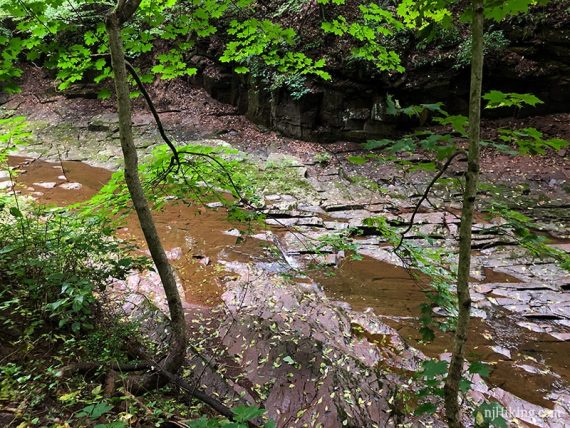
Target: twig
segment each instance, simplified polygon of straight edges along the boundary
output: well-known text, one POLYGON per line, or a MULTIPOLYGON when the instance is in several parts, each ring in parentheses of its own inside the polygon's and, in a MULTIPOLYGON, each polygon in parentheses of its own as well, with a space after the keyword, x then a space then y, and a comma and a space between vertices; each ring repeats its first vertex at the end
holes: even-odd
POLYGON ((151 364, 144 362, 135 362, 122 364, 116 363, 111 364, 103 362, 80 362, 68 365, 62 368, 60 372, 62 376, 69 375, 76 373, 80 373, 85 374, 102 368, 118 372, 131 372, 151 369, 151 364))
POLYGON ((58 148, 58 156, 60 164, 60 167, 62 171, 63 176, 64 176, 66 181, 69 182, 70 182, 69 178, 66 173, 61 153, 58 148))
POLYGON ((399 244, 396 246, 394 251, 398 251, 403 243, 406 234, 411 230, 414 225, 415 216, 416 216, 422 204, 427 198, 430 191, 437 181, 444 173, 456 157, 462 154, 466 154, 464 150, 459 150, 452 154, 440 170, 434 177, 427 187, 419 201, 416 205, 412 215, 408 227, 401 234, 401 238, 399 244))
POLYGON ((173 157, 176 162, 176 164, 180 164, 179 154, 176 148, 172 142, 166 134, 158 113, 151 98, 143 84, 141 80, 133 66, 126 60, 126 65, 127 69, 135 81, 145 100, 155 120, 157 127, 162 138, 169 147, 173 154, 173 157))

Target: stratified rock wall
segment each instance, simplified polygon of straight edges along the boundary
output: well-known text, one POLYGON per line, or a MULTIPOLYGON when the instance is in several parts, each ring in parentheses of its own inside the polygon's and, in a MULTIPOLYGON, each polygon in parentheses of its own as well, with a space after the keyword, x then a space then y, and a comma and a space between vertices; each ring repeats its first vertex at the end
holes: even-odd
MULTIPOLYGON (((468 58, 459 58, 466 53, 464 43, 469 34, 463 30, 455 43, 443 48, 433 46, 422 49, 408 39, 402 41, 402 60, 407 69, 405 73, 392 75, 380 74, 364 66, 352 69, 335 66, 332 70, 333 78, 332 82, 312 81, 307 83, 308 93, 299 98, 291 96, 285 88, 271 90, 251 79, 232 73, 230 68, 199 57, 193 58, 201 71, 192 83, 202 86, 216 99, 234 105, 253 122, 277 130, 286 136, 309 140, 329 141, 342 140, 360 141, 368 139, 391 137, 401 129, 418 123, 407 122, 385 115, 386 94, 392 94, 404 105, 423 103, 443 102, 451 113, 467 113, 469 78, 468 58)), ((570 111, 570 14, 565 6, 555 2, 546 8, 539 8, 529 16, 513 18, 499 26, 488 27, 488 33, 500 32, 505 38, 507 46, 498 48, 493 40, 489 42, 484 80, 485 90, 497 89, 508 92, 533 93, 545 102, 528 113, 543 114, 570 111)), ((512 116, 513 110, 493 111, 493 115, 512 116)), ((519 115, 527 113, 524 109, 519 115)))

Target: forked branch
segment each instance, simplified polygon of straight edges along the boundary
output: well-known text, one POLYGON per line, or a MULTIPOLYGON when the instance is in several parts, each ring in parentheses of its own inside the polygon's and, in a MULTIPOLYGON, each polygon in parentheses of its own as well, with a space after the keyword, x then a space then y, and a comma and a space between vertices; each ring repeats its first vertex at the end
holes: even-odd
POLYGON ((462 154, 466 155, 465 151, 461 149, 452 154, 437 174, 433 178, 426 188, 422 196, 416 205, 409 222, 408 226, 401 234, 401 238, 399 244, 396 246, 395 251, 399 250, 399 249, 403 243, 406 234, 411 230, 414 225, 415 218, 424 201, 426 200, 432 188, 439 179, 445 172, 451 164, 455 158, 462 154))

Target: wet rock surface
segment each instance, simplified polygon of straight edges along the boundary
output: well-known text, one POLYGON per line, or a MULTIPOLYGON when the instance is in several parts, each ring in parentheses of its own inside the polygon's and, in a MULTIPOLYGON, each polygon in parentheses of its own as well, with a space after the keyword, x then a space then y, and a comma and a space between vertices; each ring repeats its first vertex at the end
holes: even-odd
MULTIPOLYGON (((322 292, 314 292, 315 288, 277 281, 258 272, 249 272, 236 283, 230 285, 223 297, 229 312, 237 322, 229 321, 222 326, 229 353, 238 357, 247 378, 255 385, 260 385, 267 393, 265 403, 270 415, 281 426, 339 426, 346 422, 351 426, 395 426, 398 420, 391 402, 398 386, 406 381, 402 378, 376 367, 382 362, 397 369, 402 364, 414 364, 413 352, 403 357, 397 354, 404 349, 386 349, 386 354, 393 352, 391 360, 370 343, 351 337, 351 319, 340 309, 328 302, 322 292), (242 280, 253 275, 256 279, 243 286, 242 280)), ((394 330, 387 328, 385 334, 405 349, 394 330)))
MULTIPOLYGON (((225 387, 230 400, 265 403, 281 426, 312 426, 320 421, 324 426, 341 426, 346 418, 356 426, 393 426, 407 421, 398 416, 391 397, 426 356, 437 357, 449 350, 449 334, 430 348, 418 344, 419 304, 425 302, 424 284, 413 280, 402 268, 402 263, 376 231, 365 224, 367 218, 379 216, 404 231, 426 178, 397 176, 375 181, 387 187, 380 192, 345 179, 342 171, 351 168, 345 164, 321 166, 306 156, 293 156, 276 147, 250 156, 264 168, 275 163, 308 185, 282 194, 272 192, 265 195, 266 230, 244 240, 238 226, 226 223, 218 206, 212 206, 195 222, 196 214, 173 205, 158 224, 187 296, 189 322, 224 331, 213 343, 199 327, 193 327, 210 360, 229 365, 223 377, 194 355, 189 355, 190 363, 202 368, 194 381, 221 392, 225 387), (327 239, 340 232, 366 259, 351 261, 350 252, 333 247, 327 239), (298 278, 298 272, 314 264, 334 277, 298 278), (258 249, 262 241, 275 246, 278 255, 258 249), (354 335, 353 324, 359 324, 370 336, 354 335), (223 307, 207 308, 223 301, 223 307), (298 279, 288 283, 283 277, 298 279), (379 342, 371 337, 385 337, 379 342)), ((570 276, 551 261, 534 259, 513 240, 508 228, 499 229, 503 221, 478 215, 474 230, 472 282, 475 323, 471 358, 489 362, 494 369, 488 386, 478 381, 471 400, 494 397, 515 416, 536 426, 565 426, 569 415, 570 290, 570 276), (537 421, 522 418, 524 408, 528 415, 541 415, 537 421)), ((18 190, 48 202, 63 203, 93 194, 110 176, 101 169, 83 170, 77 159, 115 168, 121 163, 114 115, 98 113, 79 122, 37 122, 29 159, 14 159, 24 172, 20 181, 27 187, 18 190), (37 154, 57 162, 46 170, 34 171, 37 154)), ((458 193, 454 189, 437 193, 416 217, 416 225, 406 236, 420 246, 446 248, 450 263, 456 254, 458 193)), ((147 115, 135 117, 135 131, 143 157, 160 141, 147 115)), ((139 291, 139 296, 149 296, 162 307, 157 277, 145 275, 132 278, 121 289, 139 291)), ((549 227, 563 237, 568 231, 549 218, 549 227)), ((124 301, 130 310, 141 305, 141 299, 124 301)), ((0 177, 0 187, 12 187, 9 177, 0 177)), ((176 128, 181 136, 192 137, 192 131, 176 128)), ((137 234, 135 225, 129 225, 129 233, 137 234)), ((220 141, 206 140, 205 144, 216 144, 220 141)))
MULTIPOLYGON (((331 233, 360 229, 365 218, 378 215, 403 228, 410 217, 409 213, 398 214, 399 199, 384 195, 381 200, 370 192, 344 184, 343 194, 351 194, 351 198, 340 202, 338 186, 330 195, 325 191, 317 205, 304 200, 302 195, 268 195, 265 204, 270 230, 254 237, 275 244, 281 254, 281 261, 262 257, 250 247, 243 250, 248 256, 243 261, 230 255, 242 233, 225 223, 222 212, 207 220, 220 207, 213 206, 200 216, 204 232, 183 226, 197 214, 174 205, 157 221, 167 244, 169 257, 177 267, 181 287, 186 288, 188 319, 200 320, 223 332, 219 342, 204 347, 218 346, 219 352, 208 356, 213 360, 233 360, 233 368, 222 376, 195 356, 189 355, 189 363, 203 368, 195 381, 212 390, 224 391, 229 401, 264 402, 280 426, 324 425, 341 426, 344 420, 356 421, 353 426, 392 426, 405 422, 391 402, 396 390, 406 383, 405 373, 415 372, 427 355, 438 357, 447 347, 417 351, 417 337, 407 336, 408 326, 418 326, 419 304, 424 301, 422 285, 397 266, 402 263, 386 245, 384 239, 368 230, 366 235, 349 237, 365 257, 364 262, 351 261, 347 253, 322 244, 322 238, 331 233), (208 269, 210 263, 221 264, 225 272, 234 272, 236 276, 226 275, 218 295, 224 302, 212 321, 210 310, 196 306, 201 290, 186 287, 194 278, 185 273, 190 270, 208 269), (329 266, 335 276, 285 280, 312 263, 329 266), (352 325, 359 325, 369 336, 355 335, 352 325)), ((565 361, 554 362, 568 351, 570 300, 565 294, 570 278, 553 263, 534 261, 519 247, 497 245, 479 251, 474 257, 472 276, 480 281, 472 283, 475 316, 481 317, 491 339, 478 344, 477 357, 492 364, 494 372, 489 386, 479 381, 472 397, 473 403, 492 397, 500 402, 515 416, 526 408, 528 415, 541 415, 539 421, 525 420, 539 426, 556 426, 552 421, 567 418, 568 367, 565 361), (526 395, 508 378, 500 388, 501 380, 519 372, 537 381, 535 392, 526 395), (521 341, 525 331, 535 335, 536 341, 521 341), (548 339, 550 356, 539 354, 548 339), (545 378, 549 383, 548 388, 538 380, 545 378), (509 313, 498 322, 497 315, 509 313)), ((115 287, 115 292, 123 296, 123 309, 139 319, 154 319, 166 309, 158 277, 149 273, 135 275, 115 287), (148 299, 156 304, 159 310, 149 317, 148 299)), ((443 212, 423 212, 417 216, 417 229, 445 226, 435 241, 454 251, 457 217, 443 212)), ((152 322, 147 328, 156 332, 154 339, 159 343, 168 337, 163 322, 152 322)), ((474 225, 490 240, 504 239, 488 232, 499 220, 474 225)), ((74 197, 73 189, 58 185, 51 189, 40 186, 47 192, 61 191, 74 197)), ((61 174, 60 169, 44 164, 52 174, 61 174)), ((22 175, 27 180, 36 180, 30 171, 22 175)), ((50 175, 35 171, 49 182, 50 175)))

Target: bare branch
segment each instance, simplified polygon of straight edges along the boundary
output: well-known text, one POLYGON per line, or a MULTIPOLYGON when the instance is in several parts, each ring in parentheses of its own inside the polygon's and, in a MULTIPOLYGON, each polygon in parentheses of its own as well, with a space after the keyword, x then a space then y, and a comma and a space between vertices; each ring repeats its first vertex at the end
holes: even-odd
POLYGON ((413 228, 415 218, 422 204, 427 198, 430 191, 437 181, 444 173, 456 157, 462 154, 466 154, 465 150, 459 150, 450 156, 446 162, 440 170, 434 177, 427 187, 418 203, 416 205, 410 220, 408 227, 402 232, 400 241, 395 250, 396 252, 400 248, 405 238, 405 235, 413 228))

